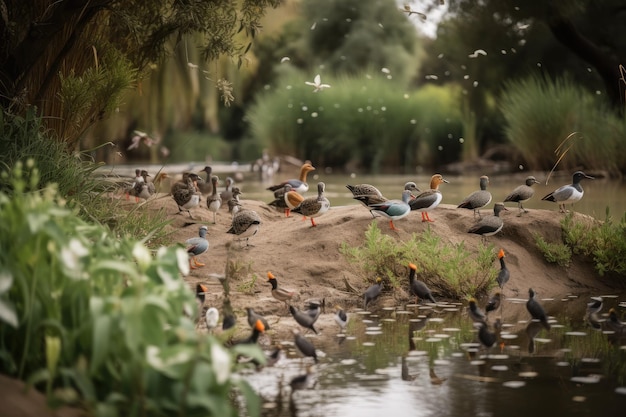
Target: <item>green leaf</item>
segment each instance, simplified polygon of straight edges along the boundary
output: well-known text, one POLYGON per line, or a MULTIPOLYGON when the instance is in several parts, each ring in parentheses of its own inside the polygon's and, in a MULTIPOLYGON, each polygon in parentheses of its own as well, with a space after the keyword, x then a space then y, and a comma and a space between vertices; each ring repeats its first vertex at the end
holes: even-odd
POLYGON ((0 299, 0 320, 6 323, 15 328, 19 327, 18 319, 13 305, 10 301, 6 300, 0 299))
POLYGON ((90 370, 92 373, 96 371, 103 361, 108 353, 110 346, 109 344, 110 340, 111 316, 106 315, 103 315, 95 317, 93 331, 93 350, 90 370))

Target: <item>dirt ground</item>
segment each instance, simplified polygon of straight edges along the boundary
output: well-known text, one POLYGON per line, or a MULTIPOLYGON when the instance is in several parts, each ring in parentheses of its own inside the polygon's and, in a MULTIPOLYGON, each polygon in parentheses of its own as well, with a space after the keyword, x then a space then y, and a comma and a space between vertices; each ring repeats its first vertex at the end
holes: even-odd
MULTIPOLYGON (((391 230, 387 219, 381 217, 373 218, 367 209, 355 201, 354 205, 333 207, 324 215, 316 219, 317 227, 311 227, 311 222, 296 214, 288 217, 261 201, 242 200, 243 207, 257 211, 262 220, 259 232, 249 240, 252 246, 245 247, 231 234, 226 233, 231 223, 231 216, 225 206, 219 211, 216 225, 204 202, 192 211, 193 220, 185 213, 180 215, 173 198, 169 196, 146 202, 145 209, 164 207, 172 220, 172 242, 182 242, 197 235, 200 224, 208 225, 209 250, 198 258, 207 265, 194 270, 184 278, 193 289, 197 283, 207 284, 210 289, 205 305, 220 308, 225 296, 219 278, 224 276, 228 255, 236 267, 230 284, 230 299, 239 323, 246 323, 245 307, 250 307, 277 323, 287 323, 283 331, 296 327, 284 304, 271 297, 271 286, 267 279, 267 272, 271 271, 277 278, 279 286, 296 291, 299 295, 295 306, 303 308, 305 300, 313 298, 325 299, 327 307, 339 304, 348 311, 362 307, 362 292, 376 278, 367 276, 355 265, 349 263, 338 249, 343 242, 351 246, 358 246, 363 242, 366 229, 371 222, 377 222, 382 232, 400 240, 409 239, 413 233, 421 233, 428 227, 445 242, 453 244, 464 241, 466 249, 475 249, 481 240, 480 236, 466 233, 474 221, 472 211, 443 204, 430 213, 433 223, 422 223, 420 213, 414 212, 395 223, 400 232, 391 230), (352 292, 346 284, 346 280, 358 292, 352 292)), ((503 214, 505 226, 499 234, 485 239, 506 252, 506 262, 512 276, 505 289, 508 297, 526 298, 529 286, 543 297, 560 297, 569 294, 594 293, 615 290, 616 283, 598 276, 591 265, 575 258, 569 268, 563 268, 546 262, 534 243, 533 232, 539 232, 548 241, 559 241, 561 234, 560 221, 564 215, 555 210, 533 210, 521 217, 517 216, 517 207, 514 203, 503 214)), ((384 294, 376 304, 377 308, 409 300, 408 290, 384 294)), ((336 326, 331 314, 324 314, 318 321, 319 327, 336 326)), ((587 215, 575 214, 579 220, 592 221, 587 215)), ((272 200, 272 193, 268 191, 267 203, 272 200)), ((247 325, 238 327, 249 333, 247 325)), ((280 335, 282 326, 274 326, 280 335)), ((500 269, 497 260, 492 267, 500 269)), ((482 211, 488 215, 493 209, 482 211)))

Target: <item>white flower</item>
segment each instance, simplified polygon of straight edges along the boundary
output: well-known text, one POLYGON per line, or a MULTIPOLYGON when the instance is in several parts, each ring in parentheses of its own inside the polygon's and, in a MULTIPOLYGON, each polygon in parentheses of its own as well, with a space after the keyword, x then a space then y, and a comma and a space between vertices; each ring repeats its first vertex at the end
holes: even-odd
POLYGON ((188 253, 183 249, 181 248, 177 248, 176 251, 176 255, 177 259, 178 267, 183 276, 187 276, 190 272, 189 257, 188 253))
POLYGON ((308 85, 313 86, 315 87, 314 92, 320 91, 321 90, 325 88, 329 88, 332 87, 328 84, 322 84, 321 82, 321 78, 319 74, 318 73, 315 77, 313 82, 306 81, 305 84, 308 85))
POLYGON ((231 363, 231 357, 229 353, 220 345, 214 342, 211 346, 211 356, 212 360, 213 368, 215 372, 217 381, 220 384, 224 384, 228 379, 230 375, 231 363))
POLYGON ((76 238, 72 238, 69 243, 69 245, 61 250, 61 259, 66 268, 73 271, 77 271, 79 268, 79 259, 85 256, 89 253, 88 249, 76 238))

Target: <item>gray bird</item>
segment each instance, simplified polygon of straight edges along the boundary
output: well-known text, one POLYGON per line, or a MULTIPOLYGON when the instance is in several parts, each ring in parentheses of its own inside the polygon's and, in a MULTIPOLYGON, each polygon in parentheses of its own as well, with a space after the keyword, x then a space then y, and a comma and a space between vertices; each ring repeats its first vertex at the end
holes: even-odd
POLYGON ((410 267, 409 275, 410 293, 421 300, 423 299, 431 301, 433 303, 437 303, 433 296, 431 292, 424 282, 416 279, 416 271, 417 267, 414 263, 409 263, 409 269, 410 267))
POLYGON ((306 198, 301 202, 299 206, 293 209, 292 212, 301 214, 306 217, 309 217, 311 221, 311 227, 317 226, 314 220, 314 218, 318 217, 326 213, 330 207, 330 203, 325 194, 325 183, 319 182, 317 186, 318 191, 318 195, 316 196, 306 198))
POLYGON ((485 311, 487 315, 489 312, 497 310, 501 305, 501 293, 499 292, 495 292, 489 299, 486 306, 485 307, 485 311))
POLYGON ((204 266, 206 264, 198 262, 196 257, 208 251, 209 247, 209 243, 206 236, 208 230, 207 226, 204 225, 199 228, 199 236, 191 238, 186 240, 186 250, 189 255, 189 263, 190 269, 194 269, 198 267, 204 266))
POLYGON ((461 208, 470 209, 474 211, 474 217, 477 213, 481 218, 480 209, 487 206, 491 202, 492 198, 491 193, 487 189, 489 182, 488 176, 484 175, 480 177, 480 190, 476 191, 472 193, 463 200, 456 208, 461 208))
POLYGON ((579 201, 584 196, 584 191, 580 183, 581 179, 594 179, 594 177, 589 176, 581 171, 576 171, 573 175, 572 184, 565 185, 559 188, 542 198, 542 200, 554 202, 558 203, 560 213, 566 213, 565 204, 573 204, 579 201))
POLYGON ((523 213, 528 213, 528 210, 524 209, 522 203, 528 200, 533 197, 534 193, 533 185, 539 183, 534 176, 528 176, 525 181, 525 184, 519 186, 514 189, 510 194, 505 197, 504 202, 517 202, 519 211, 518 217, 521 217, 523 213))
POLYGON ((213 187, 211 181, 212 167, 208 166, 206 166, 201 170, 198 172, 201 173, 203 172, 206 173, 206 180, 204 180, 200 182, 198 182, 198 186, 199 192, 205 196, 211 194, 213 190, 213 187))
POLYGON ((248 323, 252 329, 255 325, 257 321, 258 320, 259 320, 263 323, 265 330, 270 330, 270 326, 266 319, 261 315, 255 312, 253 308, 247 307, 246 306, 247 318, 248 323))
POLYGON ((478 234, 484 237, 492 236, 500 232, 503 227, 503 221, 501 217, 499 217, 501 211, 504 210, 508 211, 505 207, 503 203, 496 203, 494 206, 494 215, 486 216, 482 218, 468 230, 468 233, 478 234))
POLYGON ((372 301, 376 299, 381 293, 383 284, 381 277, 376 277, 376 283, 367 288, 363 295, 364 301, 364 309, 367 309, 368 304, 372 301))
POLYGON ((218 176, 215 175, 211 177, 212 189, 212 193, 207 199, 207 207, 213 214, 214 219, 213 223, 216 224, 216 214, 219 210, 221 206, 222 202, 221 196, 217 194, 217 185, 219 180, 218 176))
POLYGON ((306 357, 310 357, 314 359, 315 363, 318 363, 318 358, 316 353, 316 349, 310 340, 303 336, 296 330, 292 330, 294 337, 295 344, 299 351, 306 357))
POLYGON ((485 323, 487 320, 486 314, 478 307, 476 299, 472 297, 469 301, 468 310, 468 314, 474 323, 485 323))
POLYGON ((291 305, 289 305, 289 310, 295 320, 298 324, 306 329, 311 329, 315 334, 319 334, 318 333, 314 326, 316 319, 310 316, 307 312, 301 311, 297 309, 291 305))

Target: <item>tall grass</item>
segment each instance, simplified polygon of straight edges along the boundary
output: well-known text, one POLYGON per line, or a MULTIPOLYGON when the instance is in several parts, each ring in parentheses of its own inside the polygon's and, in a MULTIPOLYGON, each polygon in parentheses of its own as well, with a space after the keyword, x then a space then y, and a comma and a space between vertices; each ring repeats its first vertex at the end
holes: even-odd
POLYGON ((606 170, 615 174, 626 171, 626 152, 621 144, 626 133, 626 120, 615 115, 608 107, 601 97, 596 96, 567 79, 552 80, 538 77, 530 77, 522 80, 507 83, 501 99, 500 106, 507 124, 505 131, 508 138, 520 152, 525 160, 529 170, 550 170, 568 147, 572 145, 559 164, 560 169, 572 170, 580 166, 606 170), (555 153, 560 144, 574 132, 576 132, 559 152, 555 153))
POLYGON ((247 114, 253 136, 274 152, 290 154, 327 166, 342 167, 347 165, 375 172, 380 172, 384 166, 413 173, 417 164, 431 165, 444 159, 455 160, 460 152, 459 138, 461 130, 461 124, 458 106, 454 103, 452 90, 431 86, 411 93, 400 84, 386 78, 379 70, 366 72, 364 76, 345 76, 326 79, 322 73, 322 82, 331 84, 330 88, 317 92, 304 83, 311 78, 293 70, 286 70, 278 85, 270 87, 265 94, 261 94, 247 114))

